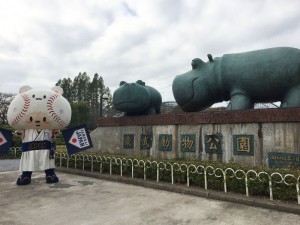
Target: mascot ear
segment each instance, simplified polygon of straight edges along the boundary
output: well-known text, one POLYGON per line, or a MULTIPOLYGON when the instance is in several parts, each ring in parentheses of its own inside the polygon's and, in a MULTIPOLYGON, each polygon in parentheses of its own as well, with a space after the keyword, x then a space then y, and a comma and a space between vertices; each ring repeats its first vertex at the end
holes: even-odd
POLYGON ((60 86, 56 86, 51 89, 51 90, 61 95, 63 94, 63 90, 60 86))
POLYGON ((22 86, 19 91, 20 95, 21 94, 27 91, 33 89, 31 87, 27 85, 28 86, 22 86))

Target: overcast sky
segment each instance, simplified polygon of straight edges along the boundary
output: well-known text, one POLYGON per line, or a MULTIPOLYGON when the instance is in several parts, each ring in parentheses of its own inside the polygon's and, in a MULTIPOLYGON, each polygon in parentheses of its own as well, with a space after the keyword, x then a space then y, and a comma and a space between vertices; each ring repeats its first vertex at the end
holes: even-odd
POLYGON ((67 77, 74 78, 80 72, 86 72, 92 78, 96 72, 103 77, 106 86, 110 88, 112 92, 118 87, 120 81, 133 82, 140 79, 161 92, 163 101, 173 101, 172 82, 175 76, 191 70, 191 59, 198 57, 207 62, 207 54, 211 53, 215 57, 228 53, 234 53, 266 48, 284 46, 300 48, 300 0, 140 0, 0 0, 0 92, 18 93, 20 86, 27 85, 38 88, 50 88, 60 79, 67 77))

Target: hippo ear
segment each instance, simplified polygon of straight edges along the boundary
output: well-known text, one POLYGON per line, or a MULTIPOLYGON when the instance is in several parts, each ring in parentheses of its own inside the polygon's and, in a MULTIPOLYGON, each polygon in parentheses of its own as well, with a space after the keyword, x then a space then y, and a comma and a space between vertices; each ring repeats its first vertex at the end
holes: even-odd
POLYGON ((28 86, 22 86, 19 91, 20 94, 32 89, 31 87, 27 85, 28 86))
POLYGON ((210 62, 213 62, 214 61, 212 56, 213 55, 209 54, 207 56, 210 62))
POLYGON ((192 69, 196 69, 201 67, 204 63, 201 59, 197 58, 195 58, 194 60, 193 58, 191 65, 192 65, 192 69))
POLYGON ((63 90, 60 86, 56 86, 51 89, 51 90, 59 94, 60 95, 64 94, 63 93, 63 90))
POLYGON ((145 82, 141 81, 143 80, 139 80, 135 82, 140 85, 145 86, 145 82))
POLYGON ((124 85, 125 84, 127 83, 125 81, 121 81, 119 85, 120 86, 124 85))

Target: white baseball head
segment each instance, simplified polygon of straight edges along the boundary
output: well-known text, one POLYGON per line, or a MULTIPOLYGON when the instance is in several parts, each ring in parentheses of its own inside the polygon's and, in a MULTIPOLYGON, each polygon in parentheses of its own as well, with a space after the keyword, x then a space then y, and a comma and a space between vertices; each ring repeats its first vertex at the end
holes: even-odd
POLYGON ((18 95, 14 98, 9 106, 7 114, 8 123, 15 129, 60 129, 68 126, 70 122, 71 118, 71 107, 69 103, 62 95, 63 91, 61 87, 57 86, 52 88, 51 90, 47 90, 33 89, 28 86, 21 87, 18 95))

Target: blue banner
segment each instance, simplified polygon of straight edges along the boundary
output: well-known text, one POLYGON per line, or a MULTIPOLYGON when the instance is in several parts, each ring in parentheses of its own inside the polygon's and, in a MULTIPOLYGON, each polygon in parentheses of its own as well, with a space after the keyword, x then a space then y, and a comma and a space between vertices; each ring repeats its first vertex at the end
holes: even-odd
POLYGON ((26 142, 22 144, 22 152, 30 151, 34 150, 38 150, 51 149, 51 142, 49 141, 35 141, 31 142, 26 142))
POLYGON ((6 154, 8 152, 11 145, 12 140, 13 136, 13 135, 11 130, 7 130, 7 129, 0 128, 0 154, 6 154))
POLYGON ((62 131, 67 149, 69 155, 75 154, 81 151, 83 151, 92 148, 93 146, 88 130, 86 125, 81 125, 76 127, 65 130, 62 131))

